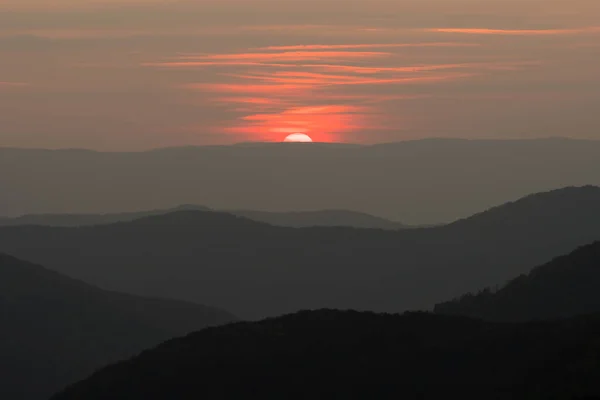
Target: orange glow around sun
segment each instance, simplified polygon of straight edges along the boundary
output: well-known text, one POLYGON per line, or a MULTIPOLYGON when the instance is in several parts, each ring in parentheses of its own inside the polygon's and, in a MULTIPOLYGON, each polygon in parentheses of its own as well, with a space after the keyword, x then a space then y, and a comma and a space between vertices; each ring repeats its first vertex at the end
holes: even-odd
POLYGON ((314 142, 332 142, 339 141, 338 134, 358 129, 361 125, 361 115, 355 113, 357 107, 335 105, 318 106, 294 107, 278 112, 253 114, 241 117, 242 124, 227 128, 228 132, 241 133, 247 133, 261 141, 283 141, 288 135, 297 134, 309 135, 314 142))
POLYGON ((469 77, 470 73, 462 71, 466 64, 421 64, 402 66, 384 63, 394 59, 393 48, 418 47, 429 49, 440 47, 461 47, 465 44, 448 42, 413 43, 359 45, 306 45, 278 46, 250 49, 246 52, 238 53, 184 55, 170 62, 149 64, 153 67, 169 69, 207 69, 213 71, 213 75, 199 82, 184 84, 185 89, 199 92, 211 99, 212 103, 234 115, 227 125, 215 127, 215 131, 243 140, 271 142, 285 141, 288 136, 294 134, 308 135, 314 142, 342 142, 358 132, 369 132, 391 124, 389 119, 397 120, 397 116, 382 111, 382 105, 397 98, 381 91, 389 91, 391 86, 428 85, 469 77))
POLYGON ((289 52, 269 48, 252 53, 190 56, 174 64, 168 63, 159 65, 164 68, 181 68, 187 65, 193 68, 210 68, 214 66, 220 77, 218 81, 187 84, 188 89, 211 95, 216 104, 239 115, 229 126, 217 128, 236 137, 248 138, 252 141, 281 142, 294 133, 308 135, 314 142, 343 142, 345 134, 363 130, 371 125, 370 117, 374 110, 371 96, 366 94, 350 96, 343 90, 350 85, 355 87, 377 83, 371 70, 366 73, 360 69, 355 72, 340 73, 332 64, 343 60, 380 58, 387 55, 383 52, 341 51, 322 51, 318 50, 289 52))

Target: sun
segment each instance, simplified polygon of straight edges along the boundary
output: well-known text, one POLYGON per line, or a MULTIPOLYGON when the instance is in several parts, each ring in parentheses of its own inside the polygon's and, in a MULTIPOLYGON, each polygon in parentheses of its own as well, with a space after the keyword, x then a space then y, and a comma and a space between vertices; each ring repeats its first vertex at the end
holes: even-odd
POLYGON ((295 133, 287 136, 284 140, 284 142, 289 142, 308 143, 313 142, 313 141, 308 135, 300 133, 295 133))

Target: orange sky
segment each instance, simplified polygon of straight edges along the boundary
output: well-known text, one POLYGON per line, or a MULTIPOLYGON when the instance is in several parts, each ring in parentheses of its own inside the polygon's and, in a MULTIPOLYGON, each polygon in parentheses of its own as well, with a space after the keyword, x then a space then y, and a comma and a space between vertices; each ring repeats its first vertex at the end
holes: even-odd
POLYGON ((600 0, 214 0, 57 0, 0 0, 0 146, 47 147, 78 147, 107 150, 137 150, 166 146, 233 143, 247 141, 280 141, 289 133, 306 133, 316 140, 361 143, 388 142, 428 137, 517 138, 560 136, 600 139, 600 73, 600 0))

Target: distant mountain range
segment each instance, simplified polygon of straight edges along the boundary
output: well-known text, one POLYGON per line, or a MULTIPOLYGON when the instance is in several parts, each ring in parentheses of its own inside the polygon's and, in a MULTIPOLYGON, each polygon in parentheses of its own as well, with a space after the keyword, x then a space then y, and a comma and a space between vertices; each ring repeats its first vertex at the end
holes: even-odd
POLYGON ((394 312, 415 309, 431 309, 435 304, 484 287, 504 282, 577 247, 600 239, 600 187, 586 186, 567 188, 533 195, 457 222, 439 227, 391 231, 349 228, 290 228, 273 226, 225 213, 193 211, 183 211, 106 225, 71 228, 21 226, 0 228, 0 250, 105 288, 138 294, 175 298, 219 306, 245 319, 279 315, 303 309, 332 308, 394 312))
POLYGON ((261 399, 441 399, 445 398, 514 400, 547 399, 582 399, 600 395, 600 349, 599 345, 600 315, 550 323, 506 324, 489 323, 465 318, 415 313, 396 315, 321 310, 308 311, 253 323, 245 322, 207 329, 178 339, 171 340, 128 361, 109 366, 55 396, 50 400, 137 400, 160 399, 179 400, 201 398, 238 399, 251 397, 261 399))
POLYGON ((496 321, 529 321, 539 319, 554 319, 600 312, 600 242, 596 242, 582 247, 567 255, 559 257, 512 280, 498 290, 486 289, 474 294, 467 294, 453 301, 438 304, 434 309, 439 314, 462 315, 496 321))
POLYGON ((221 210, 264 210, 278 212, 292 210, 353 210, 412 225, 447 223, 534 192, 539 192, 567 186, 600 185, 600 141, 561 139, 526 140, 474 140, 430 139, 369 146, 264 144, 175 148, 137 153, 104 153, 82 150, 37 150, 0 148, 0 215, 13 216, 44 213, 108 213, 169 208, 178 204, 199 204, 221 210))
POLYGON ((377 217, 365 213, 343 210, 302 211, 296 212, 274 212, 252 211, 228 211, 235 215, 248 218, 257 221, 279 226, 300 228, 311 227, 346 227, 395 230, 400 229, 416 228, 418 226, 411 226, 377 217))
POLYGON ((178 211, 211 211, 207 207, 192 205, 183 205, 171 209, 134 212, 108 213, 106 214, 30 214, 12 218, 4 217, 0 217, 0 226, 38 225, 43 226, 70 227, 99 225, 130 221, 149 216, 162 215, 178 211))
POLYGON ((104 365, 131 357, 146 348, 156 345, 165 340, 209 326, 236 320, 231 314, 217 309, 179 301, 140 297, 101 290, 97 288, 48 270, 42 267, 0 253, 0 372, 0 398, 4 400, 43 400, 63 387, 87 376, 104 365))
MULTIPOLYGON (((343 210, 304 211, 298 212, 274 212, 234 210, 225 212, 249 218, 256 221, 268 223, 272 225, 292 227, 341 226, 361 228, 386 229, 400 229, 413 228, 406 225, 363 213, 343 210)), ((149 216, 163 215, 179 211, 215 211, 206 207, 194 205, 182 205, 171 209, 124 213, 92 214, 34 214, 11 218, 5 217, 0 219, 0 226, 38 225, 45 226, 70 227, 98 225, 130 221, 149 216)))

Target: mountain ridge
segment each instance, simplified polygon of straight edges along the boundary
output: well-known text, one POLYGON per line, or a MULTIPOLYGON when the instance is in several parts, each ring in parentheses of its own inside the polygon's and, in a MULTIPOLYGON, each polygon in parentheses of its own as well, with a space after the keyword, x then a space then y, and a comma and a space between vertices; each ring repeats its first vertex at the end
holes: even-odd
POLYGON ((47 266, 60 272, 95 284, 103 288, 140 295, 166 297, 219 306, 245 319, 252 319, 284 314, 306 308, 336 308, 393 312, 411 309, 432 309, 434 305, 465 293, 506 281, 575 248, 600 238, 600 189, 565 189, 566 198, 554 192, 534 196, 542 213, 536 212, 532 218, 516 204, 517 223, 506 223, 504 218, 492 218, 493 224, 483 217, 447 226, 392 231, 388 230, 335 227, 290 228, 273 226, 228 214, 190 211, 144 218, 136 221, 92 227, 60 228, 24 226, 0 228, 0 250, 47 266))
POLYGON ((398 229, 416 228, 401 223, 388 220, 368 214, 349 210, 325 210, 303 211, 274 212, 250 210, 214 210, 200 205, 184 204, 172 208, 133 212, 89 214, 38 214, 24 215, 12 218, 6 217, 0 217, 0 226, 39 225, 43 226, 70 227, 107 224, 130 221, 148 216, 167 214, 180 211, 209 211, 227 213, 278 226, 297 227, 326 226, 343 226, 365 228, 398 229))
POLYGON ((450 315, 459 315, 495 321, 510 321, 518 322, 539 319, 556 319, 600 312, 600 293, 597 289, 600 285, 600 240, 580 247, 568 254, 557 257, 547 263, 536 267, 529 272, 512 279, 495 291, 487 288, 476 293, 469 293, 453 300, 438 304, 434 308, 435 313, 450 315))
POLYGON ((229 146, 158 150, 153 152, 128 153, 18 150, 0 149, 0 192, 7 194, 0 198, 0 214, 12 216, 36 213, 90 213, 161 209, 177 204, 201 204, 218 210, 266 210, 274 212, 289 210, 349 209, 379 216, 411 225, 447 223, 527 194, 571 185, 600 184, 600 174, 595 167, 600 156, 600 141, 568 140, 444 140, 438 139, 361 147, 343 148, 315 146, 229 146))
POLYGON ((495 206, 473 215, 453 222, 446 225, 457 225, 477 219, 481 221, 487 219, 488 221, 498 223, 506 216, 505 211, 507 210, 512 212, 514 217, 516 215, 515 211, 524 211, 529 213, 534 212, 537 208, 537 202, 541 197, 548 203, 552 203, 549 207, 555 207, 562 200, 569 200, 569 196, 573 194, 587 194, 591 196, 595 196, 600 195, 600 186, 590 185, 584 185, 580 186, 569 186, 538 193, 534 193, 513 201, 509 201, 500 205, 495 206))
MULTIPOLYGON (((407 145, 418 143, 438 142, 473 143, 488 143, 492 144, 497 143, 528 143, 551 142, 586 142, 599 143, 599 139, 563 137, 559 136, 521 139, 505 139, 501 138, 491 139, 478 139, 455 137, 443 137, 433 137, 368 144, 329 142, 300 143, 299 146, 328 146, 335 147, 339 146, 351 148, 356 147, 380 147, 394 145, 407 145)), ((297 146, 299 143, 279 142, 238 142, 240 143, 216 145, 191 145, 162 147, 147 149, 136 151, 123 151, 97 150, 89 148, 77 147, 51 148, 29 147, 0 146, 0 150, 46 151, 55 152, 59 152, 64 151, 68 152, 75 151, 101 153, 142 153, 168 150, 206 148, 217 148, 241 146, 297 146)))

